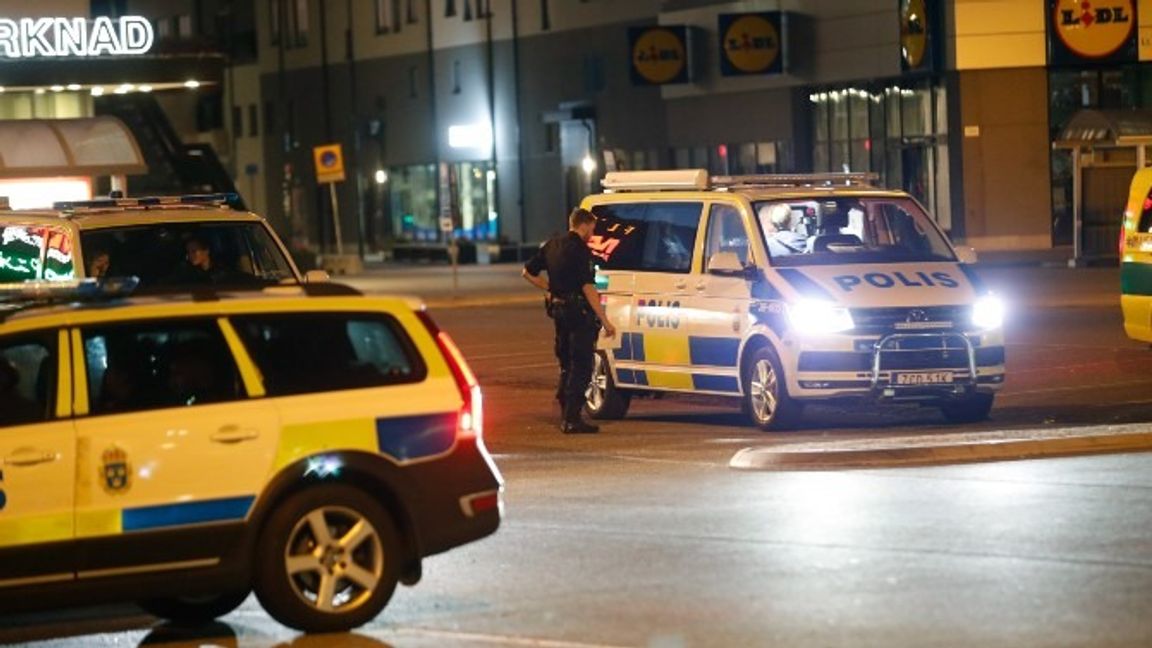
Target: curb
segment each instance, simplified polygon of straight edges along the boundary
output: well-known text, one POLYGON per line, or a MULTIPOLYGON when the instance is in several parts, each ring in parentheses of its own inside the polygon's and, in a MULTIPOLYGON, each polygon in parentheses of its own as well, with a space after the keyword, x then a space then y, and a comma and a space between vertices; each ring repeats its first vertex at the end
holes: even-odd
POLYGON ((784 470, 897 467, 1024 459, 1074 455, 1152 450, 1152 428, 1146 424, 1131 425, 1013 431, 891 438, 880 440, 836 442, 744 448, 736 453, 729 462, 729 467, 738 470, 784 470))

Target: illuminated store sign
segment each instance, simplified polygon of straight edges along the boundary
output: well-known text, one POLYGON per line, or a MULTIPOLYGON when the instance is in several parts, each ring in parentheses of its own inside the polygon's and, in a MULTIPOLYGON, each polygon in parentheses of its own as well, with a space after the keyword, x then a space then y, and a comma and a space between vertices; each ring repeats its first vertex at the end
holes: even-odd
POLYGON ((1137 4, 1132 0, 1050 0, 1049 10, 1049 41, 1050 61, 1054 63, 1103 62, 1127 62, 1136 60, 1137 47, 1137 4))
POLYGON ((107 17, 98 17, 90 21, 84 18, 64 18, 60 17, 12 19, 0 18, 0 55, 9 58, 59 57, 91 57, 107 55, 131 55, 147 53, 155 40, 152 26, 148 19, 138 16, 124 16, 114 20, 107 17))
POLYGON ((685 26, 661 26, 657 27, 628 28, 631 53, 631 75, 633 83, 639 85, 657 85, 687 82, 691 80, 689 55, 689 32, 685 26))
POLYGON ((719 14, 718 19, 718 31, 721 36, 721 73, 725 76, 780 73, 784 71, 782 51, 782 14, 778 11, 746 14, 719 14))

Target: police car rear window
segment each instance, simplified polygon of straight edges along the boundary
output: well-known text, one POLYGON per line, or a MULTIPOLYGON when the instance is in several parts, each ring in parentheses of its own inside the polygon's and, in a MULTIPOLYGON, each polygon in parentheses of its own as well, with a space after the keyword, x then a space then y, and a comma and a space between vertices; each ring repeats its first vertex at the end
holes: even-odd
POLYGON ((276 396, 373 387, 418 382, 426 377, 426 368, 412 342, 395 319, 387 315, 372 313, 276 313, 278 314, 234 316, 233 323, 264 377, 266 394, 276 396))
POLYGON ((1152 187, 1142 203, 1142 209, 1138 229, 1138 233, 1152 233, 1152 187))
POLYGON ((72 241, 65 230, 48 227, 0 224, 0 282, 13 282, 34 279, 68 279, 74 276, 72 253, 72 241))
POLYGON ((702 203, 696 202, 656 202, 607 204, 595 206, 592 211, 597 217, 595 231, 588 243, 601 268, 608 270, 636 270, 681 273, 690 272, 694 253, 694 244, 702 210, 702 203))

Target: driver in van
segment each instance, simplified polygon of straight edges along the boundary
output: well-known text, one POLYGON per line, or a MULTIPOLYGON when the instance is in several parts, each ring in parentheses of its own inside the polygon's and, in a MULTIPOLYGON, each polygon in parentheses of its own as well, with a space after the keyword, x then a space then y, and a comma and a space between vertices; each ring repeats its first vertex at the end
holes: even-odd
POLYGON ((793 213, 790 205, 783 203, 778 203, 761 207, 758 215, 765 233, 768 249, 771 256, 782 256, 806 252, 807 247, 807 237, 793 229, 793 213))

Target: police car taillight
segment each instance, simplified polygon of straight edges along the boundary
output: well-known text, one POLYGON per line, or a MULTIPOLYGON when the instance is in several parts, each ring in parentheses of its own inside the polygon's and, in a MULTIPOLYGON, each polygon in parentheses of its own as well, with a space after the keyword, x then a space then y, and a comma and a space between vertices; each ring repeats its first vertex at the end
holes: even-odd
POLYGON ((478 438, 482 437, 483 419, 482 395, 478 382, 468 364, 450 336, 441 330, 427 314, 423 311, 416 313, 436 342, 449 367, 464 402, 459 413, 457 434, 463 438, 478 438))

